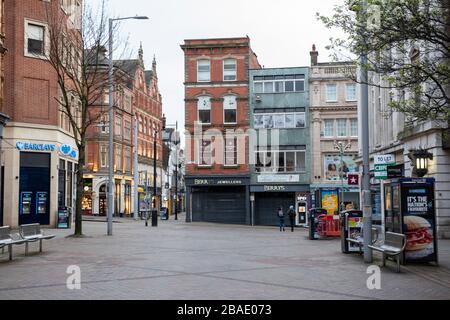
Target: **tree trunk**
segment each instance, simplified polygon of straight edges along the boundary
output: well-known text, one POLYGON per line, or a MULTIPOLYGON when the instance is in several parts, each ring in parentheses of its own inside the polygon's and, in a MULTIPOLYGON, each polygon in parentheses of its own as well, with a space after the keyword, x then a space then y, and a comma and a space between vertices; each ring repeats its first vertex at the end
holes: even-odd
POLYGON ((76 203, 75 226, 75 236, 83 236, 82 229, 82 202, 84 194, 84 182, 83 178, 84 174, 85 158, 85 146, 83 143, 79 148, 79 156, 77 176, 76 197, 76 203))

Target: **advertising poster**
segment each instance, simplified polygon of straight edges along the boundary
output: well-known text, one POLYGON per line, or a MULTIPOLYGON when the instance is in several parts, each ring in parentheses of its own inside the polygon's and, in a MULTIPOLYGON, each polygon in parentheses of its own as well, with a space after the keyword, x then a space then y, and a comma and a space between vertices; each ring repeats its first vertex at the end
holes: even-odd
POLYGON ((330 215, 334 215, 339 209, 339 205, 338 190, 331 190, 329 191, 322 191, 322 208, 326 210, 327 210, 328 214, 330 215))
POLYGON ((69 214, 67 208, 60 208, 58 211, 58 223, 57 228, 62 229, 68 229, 69 227, 69 214))
POLYGON ((403 227, 404 233, 407 237, 407 245, 405 251, 405 257, 407 262, 432 262, 437 261, 437 251, 436 246, 435 223, 434 193, 432 185, 412 186, 408 185, 404 185, 402 189, 402 195, 403 227))
MULTIPOLYGON (((360 240, 363 236, 362 232, 363 228, 363 219, 359 217, 349 217, 348 220, 348 237, 351 239, 360 240)), ((360 247, 355 244, 350 242, 349 245, 349 251, 352 252, 359 252, 359 248, 360 247)))
POLYGON ((340 173, 343 172, 343 180, 346 181, 348 180, 347 173, 356 173, 359 171, 354 159, 356 157, 353 155, 347 155, 343 156, 342 167, 341 166, 341 158, 339 154, 329 154, 324 156, 324 168, 325 176, 326 180, 331 181, 341 181, 340 173))

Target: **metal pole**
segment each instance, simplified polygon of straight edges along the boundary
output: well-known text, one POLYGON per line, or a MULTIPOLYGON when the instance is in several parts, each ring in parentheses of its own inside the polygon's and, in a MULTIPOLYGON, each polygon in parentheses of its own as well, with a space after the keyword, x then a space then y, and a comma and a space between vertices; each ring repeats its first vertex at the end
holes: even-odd
MULTIPOLYGON (((372 241, 372 215, 370 187, 370 172, 369 127, 368 90, 368 72, 366 67, 368 60, 367 53, 363 52, 361 56, 360 76, 361 88, 361 94, 362 134, 363 171, 362 178, 363 221, 364 245, 364 261, 367 263, 373 263, 373 255, 372 251, 369 247, 372 241)), ((367 0, 361 0, 361 17, 364 21, 360 21, 364 29, 367 0)))
POLYGON ((179 145, 178 138, 178 122, 176 122, 175 141, 176 156, 175 173, 175 220, 178 220, 178 143, 179 145))
POLYGON ((138 165, 139 167, 138 160, 138 123, 137 116, 135 113, 134 120, 134 143, 135 147, 134 148, 134 219, 138 221, 139 207, 139 170, 138 165))
POLYGON ((108 176, 108 205, 107 228, 107 235, 112 237, 113 217, 113 200, 114 195, 113 188, 114 188, 113 183, 113 130, 113 36, 112 31, 113 23, 113 19, 109 19, 109 75, 108 79, 109 83, 109 157, 108 161, 109 165, 108 176))
POLYGON ((145 194, 144 198, 145 208, 145 226, 148 227, 148 212, 149 207, 148 202, 148 171, 145 171, 145 194))
POLYGON ((152 209, 157 209, 157 149, 156 151, 157 145, 157 132, 155 129, 154 136, 154 148, 153 152, 154 160, 154 166, 153 170, 154 174, 153 183, 153 189, 154 205, 153 203, 154 208, 152 209))

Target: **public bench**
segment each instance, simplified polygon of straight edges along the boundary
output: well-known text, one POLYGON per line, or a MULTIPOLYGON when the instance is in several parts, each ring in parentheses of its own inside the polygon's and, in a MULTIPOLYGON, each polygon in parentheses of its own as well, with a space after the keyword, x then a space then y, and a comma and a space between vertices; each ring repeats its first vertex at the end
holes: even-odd
POLYGON ((389 257, 395 258, 397 265, 397 272, 400 272, 400 263, 402 255, 406 247, 407 243, 406 237, 405 235, 391 232, 386 232, 385 239, 379 243, 370 245, 369 248, 382 253, 383 267, 386 265, 386 259, 389 257))
POLYGON ((11 227, 7 226, 3 227, 0 227, 0 247, 2 250, 2 254, 4 254, 4 251, 5 247, 8 247, 9 256, 9 260, 12 261, 13 257, 13 245, 20 245, 25 243, 26 242, 20 235, 16 233, 12 233, 11 227))
POLYGON ((24 225, 20 226, 20 234, 23 240, 25 240, 25 255, 28 255, 28 244, 31 242, 35 242, 39 241, 39 252, 42 252, 42 244, 43 240, 49 240, 55 238, 55 235, 44 235, 40 228, 40 224, 27 224, 29 225, 24 225))
MULTIPOLYGON (((354 244, 358 246, 360 251, 359 252, 361 255, 363 252, 364 243, 364 239, 363 237, 359 237, 355 239, 353 238, 347 238, 346 241, 354 244)), ((374 245, 378 240, 378 229, 376 228, 372 228, 372 245, 374 245)))

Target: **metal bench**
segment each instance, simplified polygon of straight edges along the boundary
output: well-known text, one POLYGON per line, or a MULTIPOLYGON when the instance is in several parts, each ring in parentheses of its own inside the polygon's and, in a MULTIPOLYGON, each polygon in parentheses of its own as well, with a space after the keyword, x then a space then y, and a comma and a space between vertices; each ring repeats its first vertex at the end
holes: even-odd
POLYGON ((0 247, 2 250, 2 254, 4 254, 4 248, 8 246, 9 258, 10 262, 13 258, 13 245, 20 245, 25 243, 27 241, 22 239, 20 235, 16 233, 12 233, 12 229, 8 226, 4 226, 6 227, 0 227, 0 247))
MULTIPOLYGON (((360 251, 359 252, 361 255, 363 252, 364 243, 364 239, 363 237, 359 237, 355 239, 351 238, 347 238, 346 241, 357 245, 358 246, 360 251)), ((378 240, 378 229, 376 228, 372 228, 372 245, 374 245, 378 240)))
POLYGON ((377 244, 370 245, 369 247, 374 250, 382 253, 383 257, 382 256, 383 262, 383 268, 386 264, 387 257, 392 257, 396 259, 397 265, 397 272, 400 272, 400 263, 402 255, 406 247, 407 243, 406 237, 405 235, 391 232, 386 232, 385 240, 377 244))
POLYGON ((52 239, 56 236, 54 235, 44 235, 40 228, 40 224, 27 224, 29 225, 24 225, 20 226, 20 234, 23 240, 25 240, 25 255, 28 255, 28 244, 31 242, 35 242, 39 241, 39 252, 42 252, 42 241, 44 240, 48 240, 52 239))

